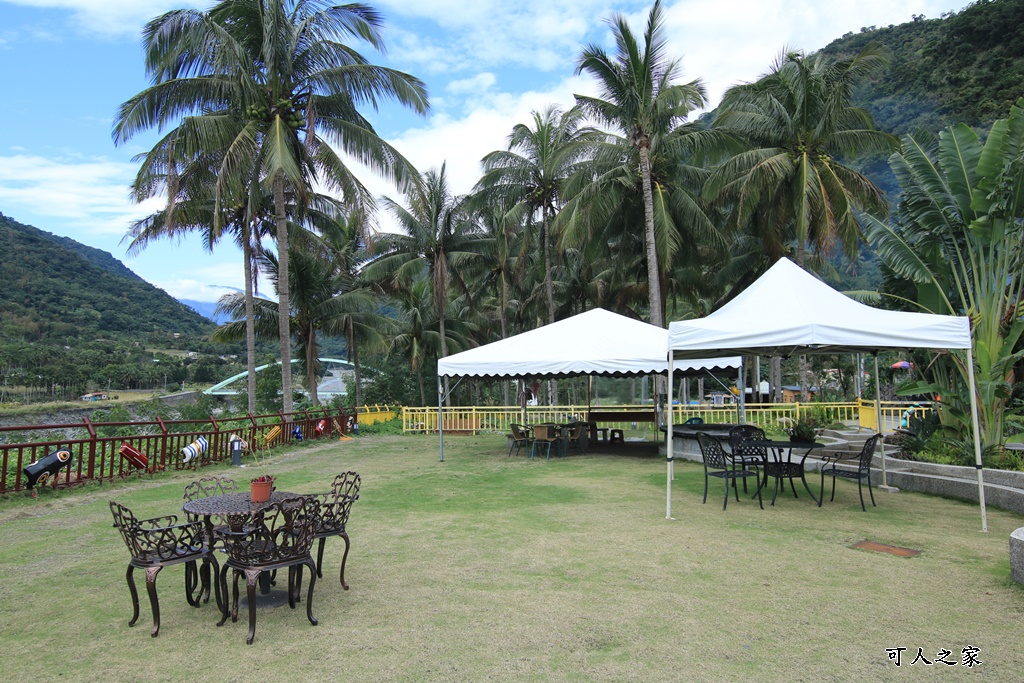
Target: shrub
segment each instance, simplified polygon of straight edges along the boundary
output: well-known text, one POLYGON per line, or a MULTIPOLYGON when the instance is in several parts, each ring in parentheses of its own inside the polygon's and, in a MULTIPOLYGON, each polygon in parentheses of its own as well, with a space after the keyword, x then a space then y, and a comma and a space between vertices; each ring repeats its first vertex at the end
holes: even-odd
POLYGON ((387 421, 379 421, 372 424, 360 424, 358 430, 358 435, 388 435, 403 434, 401 417, 397 416, 387 421))

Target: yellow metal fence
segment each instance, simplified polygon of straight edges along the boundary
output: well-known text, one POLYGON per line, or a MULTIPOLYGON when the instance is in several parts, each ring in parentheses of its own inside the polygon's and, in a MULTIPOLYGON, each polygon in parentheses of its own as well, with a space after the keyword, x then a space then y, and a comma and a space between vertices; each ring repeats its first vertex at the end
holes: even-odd
MULTIPOLYGON (((510 423, 533 424, 547 422, 563 423, 586 419, 587 407, 576 405, 557 406, 528 406, 524 417, 520 406, 477 406, 444 408, 444 431, 467 434, 508 432, 510 423)), ((815 415, 830 421, 873 431, 878 430, 874 401, 859 400, 854 402, 776 403, 746 404, 744 422, 757 425, 769 431, 783 429, 793 420, 815 415)), ((673 423, 679 424, 696 417, 706 423, 734 423, 738 421, 738 407, 734 405, 699 404, 673 406, 673 423)), ((890 432, 905 424, 911 414, 921 416, 931 410, 930 405, 895 401, 881 401, 883 432, 890 432)), ((438 409, 434 407, 401 407, 403 431, 410 433, 432 433, 438 431, 438 409)), ((640 420, 633 422, 627 418, 619 422, 601 422, 602 426, 614 429, 647 431, 653 439, 660 433, 652 423, 640 420)), ((635 405, 592 406, 591 411, 650 414, 651 406, 635 405)))
POLYGON ((358 422, 363 425, 369 425, 378 422, 391 420, 399 414, 400 406, 378 405, 376 404, 372 406, 365 405, 356 407, 356 411, 358 416, 358 422))

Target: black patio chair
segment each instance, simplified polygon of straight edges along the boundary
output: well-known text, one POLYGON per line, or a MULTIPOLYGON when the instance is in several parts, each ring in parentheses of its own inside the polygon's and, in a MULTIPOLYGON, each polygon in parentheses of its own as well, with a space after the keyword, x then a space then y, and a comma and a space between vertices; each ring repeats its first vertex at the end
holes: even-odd
MULTIPOLYGON (((196 566, 197 561, 212 565, 214 578, 218 576, 218 564, 206 535, 203 523, 199 522, 178 523, 177 515, 172 515, 140 520, 136 518, 130 509, 114 501, 108 501, 114 520, 113 526, 118 529, 131 555, 126 577, 133 603, 133 616, 127 625, 134 626, 139 616, 139 600, 134 578, 134 569, 140 568, 145 570, 147 592, 149 596, 153 618, 152 637, 157 637, 160 629, 160 611, 156 585, 157 576, 164 567, 185 563, 186 567, 185 586, 186 599, 191 606, 199 607, 203 598, 208 602, 210 590, 210 571, 206 567, 202 572, 203 582, 199 584, 196 566)), ((215 581, 217 604, 223 605, 219 583, 215 581)))
MULTIPOLYGON (((298 496, 270 504, 265 508, 246 517, 241 531, 221 530, 216 533, 226 548, 228 557, 221 571, 219 583, 226 586, 227 571, 233 570, 234 577, 230 613, 233 622, 237 622, 239 594, 239 578, 244 574, 246 578, 249 626, 246 642, 251 645, 255 637, 256 614, 256 584, 261 574, 288 568, 288 606, 293 609, 301 598, 302 568, 309 567, 311 574, 306 601, 308 621, 314 626, 318 623, 312 613, 312 598, 316 580, 316 566, 310 554, 320 513, 320 504, 315 496, 304 497, 298 496)), ((222 619, 217 625, 222 626, 230 615, 225 598, 222 619)))
MULTIPOLYGON (((754 477, 758 484, 757 495, 761 509, 763 509, 760 481, 760 471, 756 468, 752 470, 734 467, 726 453, 720 441, 715 437, 699 431, 697 437, 702 454, 704 466, 704 493, 703 504, 707 499, 709 477, 718 477, 723 479, 725 483, 725 493, 723 505, 723 511, 727 506, 730 482, 740 478, 754 477)), ((739 502, 738 490, 734 492, 739 502)))
MULTIPOLYGON (((763 446, 754 446, 749 444, 750 441, 765 441, 765 432, 760 428, 754 425, 736 425, 729 430, 730 457, 736 468, 745 469, 752 465, 761 470, 767 461, 767 448, 763 446)), ((747 483, 745 477, 743 483, 744 492, 747 493, 747 483)))
POLYGON ((867 483, 872 504, 876 506, 873 493, 870 476, 871 463, 880 434, 874 434, 866 440, 860 453, 852 456, 839 454, 825 456, 821 471, 821 492, 818 503, 820 508, 823 501, 824 481, 826 476, 832 476, 832 492, 830 501, 834 501, 836 477, 857 481, 862 510, 866 512, 862 489, 863 482, 867 483), (855 470, 846 468, 855 466, 855 470))
POLYGON ((314 536, 319 542, 316 563, 317 577, 322 578, 323 557, 326 538, 339 535, 346 543, 340 571, 340 581, 344 590, 350 589, 344 578, 345 568, 350 547, 350 540, 345 527, 353 504, 359 497, 361 478, 356 472, 351 471, 335 476, 330 493, 319 495, 321 506, 320 515, 314 536))

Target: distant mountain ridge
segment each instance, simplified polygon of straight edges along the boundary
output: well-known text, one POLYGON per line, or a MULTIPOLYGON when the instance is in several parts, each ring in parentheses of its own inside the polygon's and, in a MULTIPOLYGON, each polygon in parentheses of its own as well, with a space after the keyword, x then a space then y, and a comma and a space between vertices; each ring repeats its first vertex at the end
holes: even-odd
POLYGON ((66 345, 69 340, 90 340, 100 338, 136 338, 149 333, 207 335, 215 327, 212 322, 141 278, 108 253, 18 222, 0 213, 0 312, 0 339, 58 342, 66 345))
POLYGON ((181 303, 191 308, 204 317, 218 324, 222 324, 231 320, 230 316, 216 313, 217 303, 213 302, 205 302, 187 299, 178 299, 181 303))

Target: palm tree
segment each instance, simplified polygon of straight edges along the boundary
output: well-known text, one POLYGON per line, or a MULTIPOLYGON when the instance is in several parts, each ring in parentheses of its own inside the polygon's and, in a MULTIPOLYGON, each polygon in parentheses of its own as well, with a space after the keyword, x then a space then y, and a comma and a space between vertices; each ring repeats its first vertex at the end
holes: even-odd
POLYGON ((348 283, 351 289, 365 292, 367 296, 363 301, 364 305, 347 307, 341 314, 341 324, 345 331, 347 357, 354 369, 355 405, 362 405, 362 391, 360 350, 383 350, 386 346, 386 336, 394 326, 392 319, 378 312, 381 297, 368 281, 363 270, 370 259, 365 242, 367 233, 365 216, 358 212, 354 212, 348 216, 339 216, 331 223, 324 226, 320 249, 323 258, 331 262, 335 271, 348 283))
POLYGON ((224 157, 218 173, 217 198, 222 198, 222 184, 249 177, 272 189, 280 272, 279 317, 285 411, 291 411, 287 193, 292 193, 296 207, 304 207, 314 182, 341 194, 352 207, 372 206, 373 199, 329 143, 405 188, 417 180, 413 169, 396 150, 379 138, 357 107, 391 98, 423 114, 429 109, 424 84, 410 75, 371 64, 343 41, 354 38, 382 51, 381 16, 365 4, 332 6, 317 0, 223 0, 207 11, 174 10, 151 21, 144 31, 147 70, 155 84, 121 105, 114 127, 114 141, 120 145, 142 130, 180 124, 166 158, 191 158, 201 151, 219 151, 224 157))
POLYGON ((168 164, 160 145, 144 158, 132 187, 133 197, 140 202, 157 193, 162 185, 170 195, 168 203, 164 208, 134 223, 126 236, 131 239, 127 252, 131 254, 138 253, 156 240, 166 238, 179 239, 190 233, 200 233, 205 249, 211 251, 224 234, 231 234, 243 252, 245 289, 245 304, 248 413, 256 413, 256 359, 252 304, 257 272, 254 255, 259 249, 261 236, 271 233, 273 226, 268 224, 265 197, 262 204, 250 203, 248 190, 259 192, 258 184, 253 188, 240 187, 233 183, 223 183, 224 197, 218 202, 213 189, 217 184, 216 170, 220 160, 207 156, 194 159, 178 171, 179 164, 168 164), (249 216, 254 207, 261 215, 249 216), (213 212, 219 208, 222 217, 215 217, 213 212))
POLYGON ((523 124, 516 125, 508 138, 508 151, 493 151, 483 158, 484 174, 475 189, 488 203, 508 207, 510 212, 521 212, 529 215, 540 214, 547 306, 549 323, 555 322, 555 305, 551 272, 551 227, 553 219, 561 204, 563 185, 590 153, 591 143, 597 140, 595 129, 581 127, 583 117, 580 109, 575 108, 563 113, 557 106, 550 106, 541 113, 533 112, 533 127, 523 124))
POLYGON ((733 157, 714 172, 705 187, 709 198, 727 200, 733 208, 729 224, 738 229, 748 229, 759 235, 771 263, 784 255, 791 240, 796 241, 797 263, 804 265, 806 244, 825 252, 838 240, 848 255, 854 255, 861 234, 856 210, 885 214, 888 208, 881 191, 867 178, 840 161, 863 152, 894 150, 899 142, 891 135, 875 130, 870 113, 850 104, 852 87, 885 67, 888 61, 879 47, 872 44, 850 59, 836 59, 820 52, 807 58, 799 52, 788 52, 759 81, 730 88, 723 99, 715 125, 748 141, 750 149, 733 157))
MULTIPOLYGON (((487 238, 483 254, 487 269, 484 275, 484 284, 497 290, 493 316, 498 321, 501 339, 508 337, 508 326, 511 309, 519 307, 521 302, 514 296, 515 286, 523 282, 525 265, 528 260, 524 251, 527 244, 516 212, 507 213, 499 207, 489 205, 479 211, 480 224, 487 238)), ((510 405, 509 382, 502 382, 504 405, 510 405)), ((488 339, 484 343, 492 341, 488 339)))
MULTIPOLYGON (((708 208, 700 195, 711 164, 736 144, 729 135, 703 129, 697 124, 683 123, 670 130, 656 133, 650 137, 649 160, 660 290, 664 305, 671 300, 672 274, 682 268, 698 270, 727 250, 728 243, 708 214, 708 208)), ((649 304, 649 289, 646 284, 646 246, 643 232, 623 230, 623 226, 640 225, 645 223, 644 191, 637 150, 624 138, 610 134, 594 158, 571 179, 566 188, 571 198, 559 217, 562 249, 578 248, 588 253, 588 257, 610 261, 620 282, 637 282, 631 289, 641 291, 649 304)), ((634 304, 629 307, 634 316, 643 317, 643 308, 634 304)))
MULTIPOLYGON (((292 315, 288 322, 290 333, 295 335, 297 349, 301 355, 300 365, 305 375, 305 388, 313 406, 318 404, 317 385, 322 373, 319 357, 319 337, 324 335, 338 337, 346 335, 346 316, 355 310, 365 310, 372 305, 372 296, 366 288, 353 287, 345 269, 339 267, 339 262, 314 251, 293 249, 291 259, 293 267, 290 271, 292 298, 292 315)), ((236 320, 218 327, 213 336, 215 341, 238 341, 244 333, 244 321, 237 320, 244 315, 244 297, 237 294, 230 294, 222 298, 218 310, 232 316, 236 320)), ((279 310, 275 303, 258 297, 254 302, 256 335, 260 338, 268 340, 276 338, 279 310)), ((276 290, 280 288, 281 269, 274 254, 264 251, 260 255, 261 266, 268 274, 276 290)))
POLYGON ((420 263, 419 274, 393 293, 392 301, 398 312, 396 323, 396 332, 391 341, 389 354, 401 353, 407 358, 410 369, 416 373, 420 392, 421 404, 426 406, 426 395, 423 369, 444 355, 441 351, 442 346, 456 352, 469 348, 476 327, 469 321, 472 316, 466 306, 466 296, 460 296, 446 302, 445 318, 449 321, 445 326, 445 334, 442 342, 440 319, 435 308, 432 279, 424 264, 420 263))
POLYGON ((381 237, 377 246, 380 254, 367 268, 367 277, 380 282, 391 291, 413 282, 425 265, 430 275, 433 292, 434 312, 438 320, 441 358, 448 355, 445 312, 447 308, 450 288, 455 287, 469 295, 468 285, 463 276, 465 270, 478 260, 486 240, 463 205, 464 200, 450 193, 444 164, 439 171, 430 170, 424 173, 421 184, 407 195, 408 208, 389 198, 384 198, 383 203, 397 219, 406 234, 388 234, 381 237))
POLYGON ((636 151, 641 181, 644 215, 644 238, 647 266, 650 323, 664 328, 663 307, 655 226, 650 153, 653 137, 672 130, 692 111, 705 103, 703 89, 699 81, 683 84, 674 83, 680 72, 679 61, 667 59, 661 0, 656 0, 649 14, 641 47, 637 41, 624 16, 616 14, 610 21, 617 48, 614 58, 594 44, 586 46, 577 62, 576 73, 586 72, 596 79, 601 89, 601 98, 576 95, 577 104, 587 116, 622 133, 631 148, 636 151))

